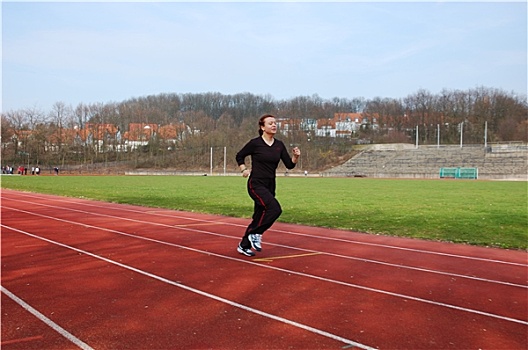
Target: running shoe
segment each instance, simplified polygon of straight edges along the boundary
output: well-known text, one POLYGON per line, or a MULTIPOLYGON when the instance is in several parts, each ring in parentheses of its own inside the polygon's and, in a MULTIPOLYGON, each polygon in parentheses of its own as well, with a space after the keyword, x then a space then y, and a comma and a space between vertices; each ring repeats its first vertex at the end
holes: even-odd
POLYGON ((244 248, 239 245, 237 248, 237 251, 241 254, 248 256, 255 256, 255 253, 249 248, 244 248))
POLYGON ((261 251, 262 247, 261 246, 262 234, 249 234, 249 236, 248 237, 250 242, 253 249, 257 251, 261 251))

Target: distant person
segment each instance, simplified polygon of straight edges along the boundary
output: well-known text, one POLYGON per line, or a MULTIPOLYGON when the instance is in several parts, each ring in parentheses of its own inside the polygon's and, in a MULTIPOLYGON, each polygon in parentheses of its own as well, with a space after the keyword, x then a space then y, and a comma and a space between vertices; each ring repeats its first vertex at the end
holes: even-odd
POLYGON ((40 174, 40 167, 37 166, 35 169, 35 172, 37 176, 40 174))
POLYGON ((54 171, 55 175, 59 175, 59 168, 58 167, 54 167, 54 171))
POLYGON ((294 169, 301 153, 297 147, 293 148, 293 157, 290 156, 283 142, 275 138, 277 127, 275 116, 266 113, 259 120, 259 137, 250 140, 236 155, 236 160, 243 177, 249 177, 247 184, 248 195, 254 200, 254 211, 253 216, 237 249, 239 253, 250 257, 255 255, 251 248, 257 251, 261 251, 261 239, 265 231, 269 229, 282 213, 281 206, 275 197, 276 181, 276 170, 281 160, 287 169, 294 169), (251 156, 251 172, 245 165, 246 156, 251 156))

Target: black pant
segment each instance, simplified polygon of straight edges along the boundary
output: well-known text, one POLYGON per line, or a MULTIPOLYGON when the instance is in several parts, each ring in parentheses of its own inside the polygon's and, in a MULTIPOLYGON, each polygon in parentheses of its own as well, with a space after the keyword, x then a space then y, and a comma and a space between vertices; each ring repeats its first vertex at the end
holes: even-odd
POLYGON ((254 212, 251 223, 247 227, 245 234, 240 244, 244 248, 250 248, 251 246, 248 237, 249 234, 262 234, 273 225, 274 222, 278 219, 282 212, 282 209, 279 203, 275 198, 275 191, 276 185, 275 178, 269 179, 262 179, 250 177, 247 183, 248 192, 250 196, 254 201, 254 212))

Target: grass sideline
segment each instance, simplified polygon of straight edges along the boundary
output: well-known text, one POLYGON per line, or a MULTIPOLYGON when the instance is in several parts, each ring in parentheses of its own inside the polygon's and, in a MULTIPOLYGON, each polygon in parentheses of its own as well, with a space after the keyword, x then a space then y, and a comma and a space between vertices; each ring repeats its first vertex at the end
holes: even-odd
MULTIPOLYGON (((526 250, 528 246, 528 199, 527 182, 501 182, 466 180, 414 180, 294 177, 277 177, 277 197, 283 208, 283 213, 279 221, 322 227, 329 227, 362 232, 495 247, 526 250)), ((94 199, 105 201, 249 218, 252 214, 253 203, 246 193, 246 181, 243 177, 203 176, 1 176, 1 187, 25 191, 94 199)))

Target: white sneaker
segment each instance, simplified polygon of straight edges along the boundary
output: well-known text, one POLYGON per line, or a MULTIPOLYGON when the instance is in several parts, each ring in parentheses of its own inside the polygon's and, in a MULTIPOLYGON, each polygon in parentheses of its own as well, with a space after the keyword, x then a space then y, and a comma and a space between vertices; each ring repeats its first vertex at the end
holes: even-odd
POLYGON ((255 253, 248 248, 243 248, 239 245, 237 248, 237 251, 241 254, 248 256, 255 256, 255 253))
POLYGON ((248 237, 251 245, 253 249, 257 251, 261 251, 262 247, 261 246, 262 234, 250 234, 248 237))

